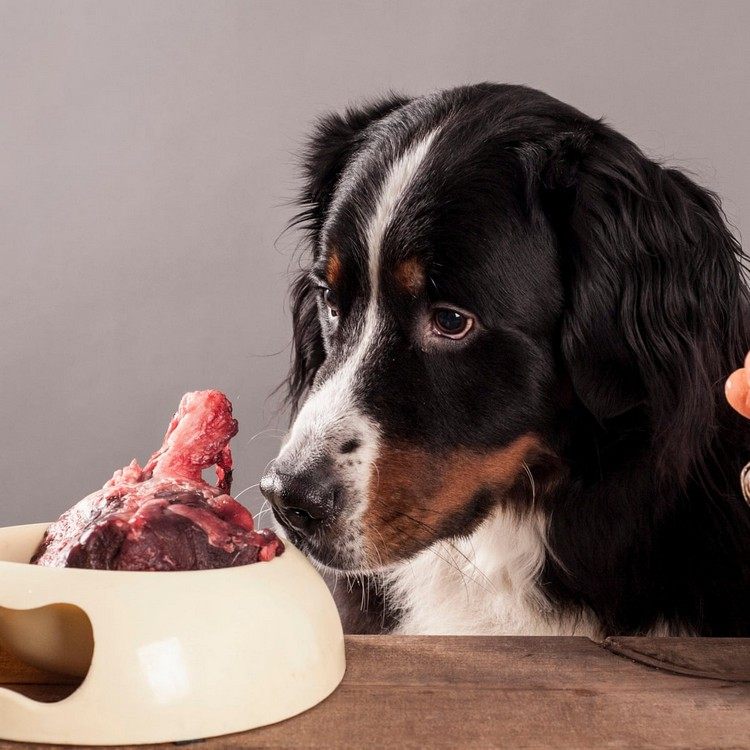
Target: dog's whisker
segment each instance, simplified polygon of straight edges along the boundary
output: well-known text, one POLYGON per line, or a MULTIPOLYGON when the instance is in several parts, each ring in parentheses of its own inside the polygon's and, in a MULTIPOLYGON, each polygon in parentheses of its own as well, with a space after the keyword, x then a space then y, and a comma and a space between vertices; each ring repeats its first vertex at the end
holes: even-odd
POLYGON ((239 493, 234 496, 235 500, 242 496, 242 495, 250 490, 254 489, 258 487, 259 487, 259 483, 256 483, 256 484, 248 486, 239 493))
POLYGON ((370 460, 369 465, 374 468, 377 476, 376 489, 375 491, 377 495, 380 485, 380 472, 379 468, 377 464, 374 460, 370 460))
POLYGON ((265 499, 258 512, 254 517, 254 522, 257 524, 259 520, 266 512, 270 511, 270 502, 265 499))
POLYGON ((275 437, 281 437, 285 434, 285 430, 282 430, 278 428, 268 428, 260 431, 251 437, 246 441, 245 445, 248 445, 252 442, 259 437, 267 435, 267 434, 276 433, 275 437))
POLYGON ((525 472, 528 477, 530 483, 532 495, 531 503, 533 508, 536 504, 536 486, 534 478, 531 469, 525 459, 522 463, 523 468, 525 472))

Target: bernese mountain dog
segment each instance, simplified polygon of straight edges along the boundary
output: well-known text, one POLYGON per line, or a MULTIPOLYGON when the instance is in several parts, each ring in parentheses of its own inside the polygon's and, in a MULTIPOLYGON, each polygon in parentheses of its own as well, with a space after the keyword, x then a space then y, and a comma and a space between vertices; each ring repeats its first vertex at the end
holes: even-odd
POLYGON ((681 172, 659 164, 606 124, 538 91, 523 86, 479 84, 414 98, 394 97, 321 119, 304 153, 304 185, 298 218, 309 244, 308 261, 293 286, 293 362, 287 384, 293 419, 290 431, 260 484, 284 533, 330 576, 347 631, 414 634, 750 635, 750 510, 740 490, 739 474, 750 457, 750 429, 725 401, 722 384, 750 347, 748 304, 741 246, 728 229, 717 197, 681 172))

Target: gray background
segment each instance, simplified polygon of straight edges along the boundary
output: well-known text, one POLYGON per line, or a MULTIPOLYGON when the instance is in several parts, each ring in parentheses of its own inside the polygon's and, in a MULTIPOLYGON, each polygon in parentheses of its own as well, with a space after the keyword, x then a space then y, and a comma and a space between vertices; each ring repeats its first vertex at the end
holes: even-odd
MULTIPOLYGON (((253 485, 276 449, 284 419, 270 393, 283 376, 289 356, 290 327, 285 292, 298 238, 282 230, 293 212, 297 149, 315 114, 393 89, 412 94, 478 80, 522 82, 545 90, 595 116, 603 115, 649 152, 690 170, 724 197, 727 212, 740 231, 750 218, 750 151, 747 146, 750 111, 750 2, 399 2, 103 2, 21 2, 0 2, 0 345, 2 360, 0 411, 1 525, 49 519, 105 481, 114 469, 155 449, 183 391, 218 386, 232 398, 242 429, 235 443, 237 492, 253 485)), ((257 509, 259 494, 253 487, 242 498, 257 509)))

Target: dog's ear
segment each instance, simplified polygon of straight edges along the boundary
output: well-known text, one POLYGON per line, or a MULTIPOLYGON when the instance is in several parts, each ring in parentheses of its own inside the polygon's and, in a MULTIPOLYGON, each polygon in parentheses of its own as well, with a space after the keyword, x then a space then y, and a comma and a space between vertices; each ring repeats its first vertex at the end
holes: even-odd
MULTIPOLYGON (((408 102, 406 98, 393 95, 386 99, 338 114, 329 114, 319 120, 304 150, 302 161, 303 187, 299 199, 301 210, 293 220, 292 225, 302 228, 308 240, 308 253, 314 257, 319 251, 320 234, 333 195, 344 168, 362 145, 366 128, 408 102)), ((294 417, 303 398, 311 386, 317 371, 325 358, 325 352, 315 296, 316 291, 310 281, 307 270, 303 270, 293 284, 291 291, 291 307, 293 323, 293 345, 290 371, 286 382, 287 396, 286 400, 294 417)))
POLYGON ((378 101, 355 108, 348 109, 343 114, 330 113, 319 119, 308 141, 302 157, 303 188, 299 200, 302 210, 293 223, 304 225, 313 243, 317 242, 332 197, 344 168, 361 146, 367 129, 371 125, 407 103, 408 99, 394 94, 378 101))
POLYGON ((687 474, 714 438, 723 379, 748 346, 746 322, 746 291, 742 279, 742 250, 726 225, 718 199, 677 170, 665 168, 645 157, 631 141, 599 122, 591 121, 586 129, 558 138, 547 150, 537 177, 545 211, 557 232, 566 302, 561 332, 561 352, 579 400, 602 423, 633 409, 642 409, 647 419, 660 467, 687 474))

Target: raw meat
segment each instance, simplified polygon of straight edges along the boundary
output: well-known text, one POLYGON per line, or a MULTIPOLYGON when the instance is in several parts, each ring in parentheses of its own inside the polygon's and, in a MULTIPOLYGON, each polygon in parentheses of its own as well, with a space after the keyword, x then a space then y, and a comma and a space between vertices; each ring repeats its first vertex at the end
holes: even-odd
POLYGON ((226 567, 270 560, 284 551, 283 544, 270 529, 255 531, 251 514, 229 495, 232 475, 232 459, 229 442, 239 429, 229 401, 219 390, 185 393, 167 431, 162 445, 142 469, 135 460, 115 473, 102 489, 84 498, 49 527, 31 562, 46 566, 141 571, 176 571, 226 567), (202 470, 216 465, 217 485, 213 486, 202 479, 202 470))

